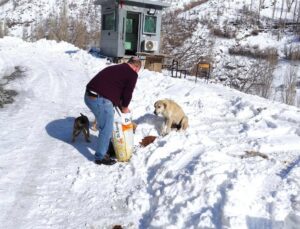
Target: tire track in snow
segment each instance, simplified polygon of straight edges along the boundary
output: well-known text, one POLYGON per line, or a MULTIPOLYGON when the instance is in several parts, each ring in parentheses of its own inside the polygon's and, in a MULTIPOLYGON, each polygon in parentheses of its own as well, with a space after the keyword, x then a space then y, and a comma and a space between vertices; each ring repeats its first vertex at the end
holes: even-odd
POLYGON ((48 121, 48 116, 56 110, 54 102, 59 104, 63 102, 64 97, 64 92, 67 92, 67 85, 65 80, 64 73, 56 69, 50 68, 51 65, 41 59, 35 64, 40 67, 39 71, 31 70, 27 76, 31 82, 30 85, 39 85, 38 91, 36 88, 29 89, 35 91, 34 95, 21 106, 23 106, 20 111, 13 116, 13 125, 17 127, 12 129, 17 129, 19 128, 27 130, 27 134, 24 136, 22 141, 16 142, 16 151, 18 160, 15 162, 18 166, 22 167, 21 178, 20 182, 14 191, 15 193, 15 202, 10 206, 14 206, 8 210, 4 222, 8 223, 7 228, 16 228, 20 225, 25 225, 30 222, 26 221, 26 217, 30 212, 32 204, 38 199, 42 197, 39 191, 39 186, 48 181, 43 176, 48 176, 49 168, 48 162, 49 160, 49 153, 51 156, 51 160, 55 159, 52 154, 52 146, 46 144, 44 147, 46 152, 36 152, 35 148, 27 146, 23 147, 22 144, 31 144, 37 147, 42 145, 47 142, 49 137, 45 131, 45 127, 48 121), (32 122, 28 123, 28 120, 32 120, 32 116, 36 119, 32 122), (39 114, 33 113, 38 110, 40 110, 39 114), (59 101, 54 101, 58 98, 62 99, 59 101), (16 219, 14 221, 10 220, 12 218, 16 219), (37 178, 36 174, 40 174, 37 178), (37 134, 39 135, 37 139, 37 134))

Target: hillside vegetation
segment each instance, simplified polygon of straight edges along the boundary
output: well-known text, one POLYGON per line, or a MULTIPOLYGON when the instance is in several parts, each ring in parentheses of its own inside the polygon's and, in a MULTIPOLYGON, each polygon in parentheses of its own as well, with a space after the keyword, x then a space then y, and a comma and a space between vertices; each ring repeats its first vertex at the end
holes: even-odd
MULTIPOLYGON (((194 75, 196 71, 195 65, 200 61, 207 61, 213 66, 211 74, 212 81, 224 84, 244 92, 283 102, 292 105, 299 106, 300 101, 297 97, 297 85, 300 85, 297 74, 300 57, 299 35, 300 31, 300 0, 232 0, 228 1, 218 0, 173 0, 170 8, 166 9, 163 14, 161 48, 160 52, 174 56, 179 62, 180 68, 187 70, 189 75, 194 75)), ((37 2, 27 0, 13 1, 1 0, 0 5, 0 37, 7 35, 20 36, 25 40, 34 41, 44 38, 59 41, 66 41, 86 50, 93 46, 99 47, 100 37, 100 26, 101 11, 100 6, 96 6, 92 0, 86 1, 81 0, 76 2, 64 0, 54 0, 48 1, 42 0, 37 2)))
POLYGON ((187 2, 178 8, 172 8, 165 11, 163 22, 162 52, 175 56, 181 64, 181 68, 186 68, 192 76, 195 72, 195 65, 201 60, 209 61, 213 66, 212 78, 216 81, 245 92, 280 101, 292 105, 299 105, 297 101, 297 77, 297 73, 300 57, 299 35, 300 31, 299 21, 300 17, 300 1, 276 0, 261 0, 257 1, 249 0, 220 1, 216 0, 198 0, 187 2))

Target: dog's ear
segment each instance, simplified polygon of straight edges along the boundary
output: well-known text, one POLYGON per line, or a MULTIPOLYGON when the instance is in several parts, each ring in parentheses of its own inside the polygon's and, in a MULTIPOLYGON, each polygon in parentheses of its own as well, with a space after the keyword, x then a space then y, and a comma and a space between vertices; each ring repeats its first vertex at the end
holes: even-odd
POLYGON ((165 109, 167 106, 167 102, 164 102, 162 103, 165 109))
POLYGON ((154 104, 154 106, 155 108, 158 102, 157 100, 154 104))

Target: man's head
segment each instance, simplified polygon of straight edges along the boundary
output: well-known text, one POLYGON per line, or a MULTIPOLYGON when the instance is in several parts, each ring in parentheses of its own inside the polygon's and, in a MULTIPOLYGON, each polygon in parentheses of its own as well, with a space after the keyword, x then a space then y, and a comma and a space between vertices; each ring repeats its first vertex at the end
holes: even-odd
POLYGON ((138 72, 140 69, 142 64, 140 59, 138 57, 134 56, 130 58, 127 63, 128 63, 135 72, 138 72))

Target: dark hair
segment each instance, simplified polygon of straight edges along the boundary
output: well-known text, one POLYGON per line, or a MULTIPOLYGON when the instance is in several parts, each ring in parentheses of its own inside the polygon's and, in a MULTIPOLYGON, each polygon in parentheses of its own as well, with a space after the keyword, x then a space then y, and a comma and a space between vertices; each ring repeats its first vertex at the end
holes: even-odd
POLYGON ((127 63, 131 64, 137 67, 141 68, 141 66, 142 64, 140 59, 136 56, 132 56, 132 58, 131 56, 127 63))

